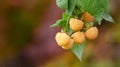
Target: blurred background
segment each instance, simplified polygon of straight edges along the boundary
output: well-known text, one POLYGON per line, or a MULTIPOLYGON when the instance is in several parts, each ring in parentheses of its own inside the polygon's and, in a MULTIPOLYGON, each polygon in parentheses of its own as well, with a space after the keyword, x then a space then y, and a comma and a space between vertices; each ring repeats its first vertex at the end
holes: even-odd
POLYGON ((120 67, 120 0, 110 0, 110 13, 114 19, 116 23, 110 23, 103 20, 102 22, 103 22, 101 26, 98 26, 100 33, 98 39, 94 41, 89 41, 84 49, 83 60, 81 63, 74 54, 69 50, 64 50, 59 47, 56 43, 54 37, 56 33, 57 32, 61 30, 58 28, 50 28, 49 26, 54 23, 57 19, 61 18, 61 15, 63 11, 56 6, 55 0, 0 0, 0 67, 120 67))

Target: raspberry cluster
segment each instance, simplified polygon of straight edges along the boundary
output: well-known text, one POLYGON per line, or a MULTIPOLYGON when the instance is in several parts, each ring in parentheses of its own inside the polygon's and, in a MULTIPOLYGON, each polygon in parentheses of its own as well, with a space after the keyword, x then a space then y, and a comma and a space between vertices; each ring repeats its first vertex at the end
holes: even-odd
POLYGON ((67 33, 63 32, 58 32, 55 37, 57 44, 64 49, 68 49, 72 48, 73 44, 81 44, 87 39, 92 40, 96 39, 98 35, 98 31, 97 27, 91 26, 87 27, 86 25, 85 27, 85 23, 92 24, 90 23, 94 22, 94 16, 93 16, 87 12, 86 12, 82 15, 81 19, 75 18, 70 18, 69 22, 69 26, 72 31, 73 31, 72 35, 68 35, 67 33))

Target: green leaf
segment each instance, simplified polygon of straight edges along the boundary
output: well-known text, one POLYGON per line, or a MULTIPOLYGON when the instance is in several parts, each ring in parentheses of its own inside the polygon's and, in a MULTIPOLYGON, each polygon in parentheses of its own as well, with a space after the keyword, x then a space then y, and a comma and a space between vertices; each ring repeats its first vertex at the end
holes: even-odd
POLYGON ((77 3, 77 0, 68 0, 68 7, 67 11, 69 15, 72 15, 73 11, 74 10, 77 3))
POLYGON ((69 36, 70 34, 71 36, 74 31, 69 28, 68 32, 69 36))
POLYGON ((88 22, 84 22, 85 27, 89 28, 93 26, 94 25, 93 22, 89 23, 88 22))
POLYGON ((106 12, 103 16, 103 20, 104 19, 107 21, 114 23, 114 21, 112 17, 107 13, 106 12))
POLYGON ((67 11, 68 5, 68 0, 56 0, 56 3, 58 7, 62 9, 66 9, 67 11))
POLYGON ((94 16, 95 17, 95 21, 99 22, 97 23, 100 24, 101 24, 101 21, 103 17, 104 12, 108 12, 109 5, 107 4, 109 4, 109 0, 81 0, 79 3, 80 7, 81 5, 81 10, 87 11, 88 12, 94 16))
POLYGON ((64 14, 63 12, 62 18, 67 20, 69 18, 69 14, 65 12, 64 14))
POLYGON ((81 5, 81 0, 77 0, 77 6, 80 7, 81 5))
POLYGON ((70 16, 69 16, 66 21, 66 23, 63 27, 63 31, 65 32, 69 32, 70 28, 69 26, 69 22, 70 16))
POLYGON ((57 22, 49 27, 54 27, 65 26, 67 21, 65 19, 61 19, 57 21, 55 21, 57 22))
POLYGON ((73 53, 77 56, 80 61, 82 61, 83 51, 86 43, 85 42, 82 44, 74 44, 72 48, 73 53))
POLYGON ((102 22, 101 22, 103 18, 102 19, 103 15, 104 14, 98 14, 100 15, 95 15, 95 22, 97 22, 100 26, 102 22))

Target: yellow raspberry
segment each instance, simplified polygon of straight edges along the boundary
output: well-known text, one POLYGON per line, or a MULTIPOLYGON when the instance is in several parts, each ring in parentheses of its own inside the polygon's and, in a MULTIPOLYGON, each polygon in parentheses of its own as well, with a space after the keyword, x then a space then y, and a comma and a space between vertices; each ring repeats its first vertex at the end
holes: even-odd
POLYGON ((77 19, 71 18, 69 24, 70 24, 70 28, 74 31, 78 31, 82 29, 84 24, 82 21, 77 19))
POLYGON ((93 22, 94 20, 94 16, 93 16, 87 12, 85 12, 82 17, 83 21, 86 22, 93 22))
POLYGON ((86 31, 85 34, 88 39, 93 40, 97 38, 98 36, 98 31, 97 27, 92 27, 86 31))
POLYGON ((78 32, 73 33, 72 36, 71 36, 76 44, 80 44, 84 42, 85 40, 85 36, 83 32, 78 31, 78 32))
POLYGON ((64 46, 60 46, 64 49, 71 49, 74 43, 74 40, 73 39, 69 39, 71 40, 66 44, 64 46))
POLYGON ((58 32, 55 37, 56 41, 59 46, 62 46, 68 43, 70 39, 70 36, 65 33, 58 32))

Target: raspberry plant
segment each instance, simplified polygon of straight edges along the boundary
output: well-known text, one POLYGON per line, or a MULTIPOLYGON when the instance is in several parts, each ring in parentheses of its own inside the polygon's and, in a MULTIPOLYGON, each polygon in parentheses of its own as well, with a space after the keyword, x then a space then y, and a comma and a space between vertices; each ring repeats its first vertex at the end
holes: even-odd
POLYGON ((101 25, 101 23, 102 19, 103 19, 110 22, 114 22, 114 21, 110 15, 109 14, 109 0, 56 0, 56 3, 58 7, 66 11, 63 14, 61 19, 57 20, 55 24, 51 25, 51 27, 62 27, 63 32, 59 33, 60 36, 59 37, 57 33, 56 36, 56 40, 59 46, 63 48, 63 50, 65 46, 66 49, 71 49, 71 52, 72 50, 74 54, 78 57, 81 62, 82 60, 82 58, 83 50, 86 44, 87 39, 93 39, 97 38, 98 34, 98 30, 96 26, 95 28, 95 25, 101 25), (66 43, 68 43, 67 46, 62 42, 65 42, 64 38, 66 38, 67 39, 66 43), (65 35, 61 35, 64 34, 67 36, 67 37, 63 36, 65 35), (59 44, 62 43, 64 44, 59 44), (84 34, 81 34, 82 33, 84 34), (72 44, 74 45, 71 45, 72 44), (60 46, 61 45, 63 46, 60 46), (70 47, 67 47, 68 46, 70 47))

